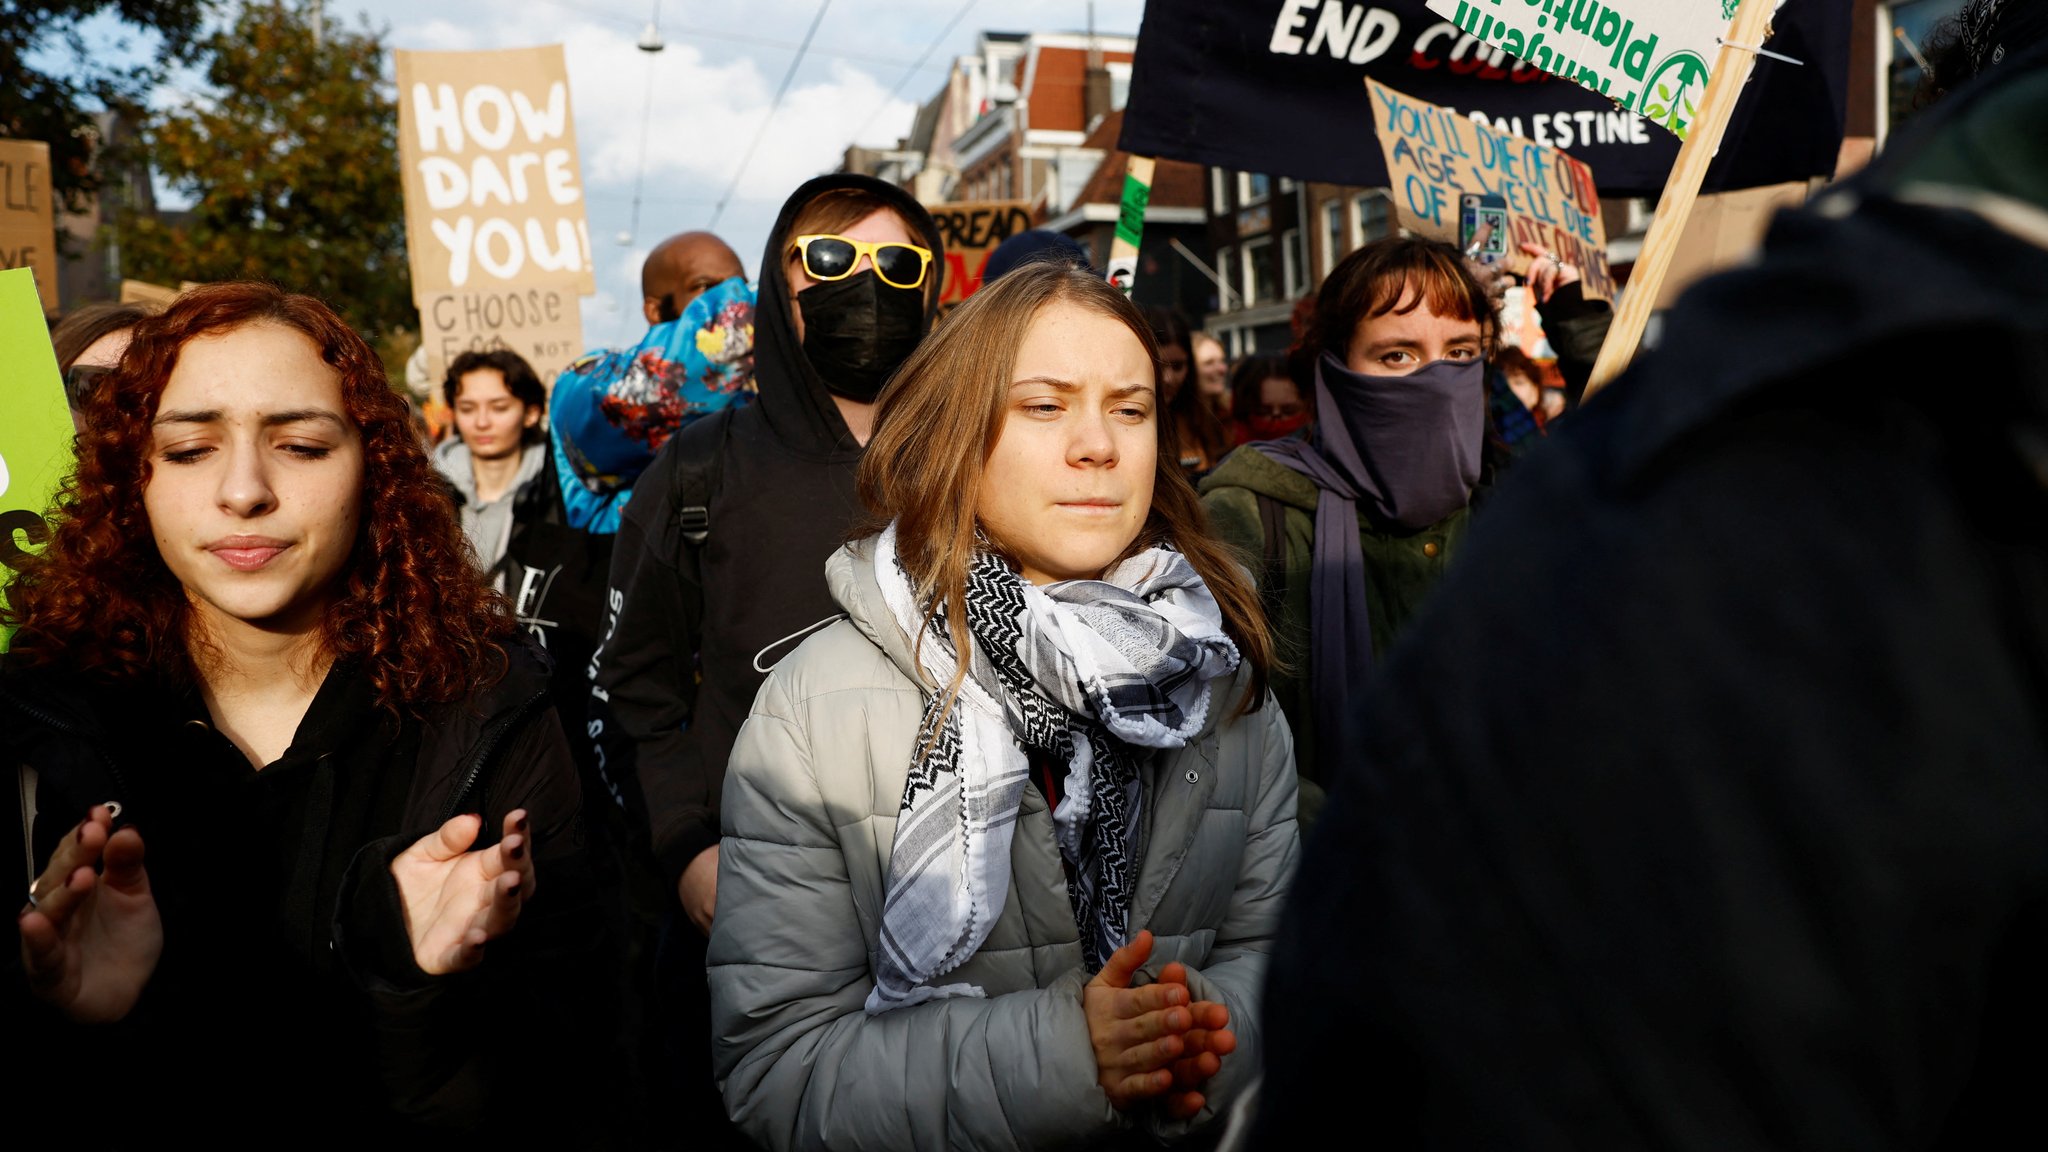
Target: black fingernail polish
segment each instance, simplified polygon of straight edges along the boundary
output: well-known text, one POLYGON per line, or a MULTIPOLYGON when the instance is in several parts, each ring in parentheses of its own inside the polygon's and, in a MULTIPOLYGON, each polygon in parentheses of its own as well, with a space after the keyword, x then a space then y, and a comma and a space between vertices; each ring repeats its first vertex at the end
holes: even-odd
POLYGON ((526 845, 522 844, 510 850, 509 855, 513 860, 518 860, 523 858, 526 850, 526 845))

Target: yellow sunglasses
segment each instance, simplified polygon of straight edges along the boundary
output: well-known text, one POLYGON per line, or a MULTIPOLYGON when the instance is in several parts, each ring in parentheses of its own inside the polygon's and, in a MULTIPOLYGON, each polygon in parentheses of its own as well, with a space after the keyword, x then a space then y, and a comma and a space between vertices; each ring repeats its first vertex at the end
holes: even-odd
POLYGON ((929 249, 908 243, 862 241, 831 234, 814 234, 797 237, 791 245, 792 251, 800 254, 805 274, 814 281, 837 281, 851 276, 864 255, 870 259, 879 278, 885 283, 901 289, 915 289, 923 284, 933 257, 929 249))

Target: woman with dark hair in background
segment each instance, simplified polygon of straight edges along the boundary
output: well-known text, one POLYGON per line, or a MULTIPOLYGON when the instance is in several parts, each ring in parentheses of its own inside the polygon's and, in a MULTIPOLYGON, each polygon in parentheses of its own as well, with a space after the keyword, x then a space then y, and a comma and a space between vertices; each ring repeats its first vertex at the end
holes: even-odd
POLYGON ((118 364, 134 325, 158 312, 157 306, 138 302, 97 302, 76 307, 51 329, 51 338, 59 370, 63 375, 68 401, 76 424, 87 397, 101 378, 118 364))
POLYGON ((1281 608, 1273 624, 1288 671, 1276 677, 1275 691, 1294 728, 1307 814, 1312 816, 1332 767, 1325 761, 1350 745, 1346 721, 1352 695, 1436 585, 1462 538, 1489 458, 1486 363, 1499 327, 1488 294, 1453 246, 1423 239, 1387 238, 1368 244, 1343 260, 1322 285, 1302 347, 1313 372, 1316 412, 1311 438, 1262 442, 1234 454, 1202 486, 1211 524, 1263 578, 1267 603, 1281 608))
POLYGON ((1227 354, 1222 341, 1207 332, 1198 330, 1191 334, 1194 357, 1192 372, 1196 383, 1211 407, 1220 417, 1227 416, 1232 408, 1232 395, 1230 387, 1231 371, 1227 354))
POLYGON ((1271 649, 1253 588, 1227 550, 1206 535, 1196 495, 1161 448, 1154 356, 1144 318, 1113 286, 1087 271, 1041 261, 981 288, 907 362, 884 397, 859 480, 872 524, 827 565, 833 595, 849 616, 808 639, 772 671, 733 750, 726 786, 720 901, 709 950, 718 1063, 728 1108, 753 1140, 776 1149, 1136 1148, 1203 1134, 1251 1084, 1266 943, 1296 855, 1294 776, 1285 724, 1262 685, 1271 649))
POLYGON ((1195 351, 1189 326, 1176 310, 1155 306, 1143 310, 1160 354, 1160 395, 1164 405, 1167 439, 1163 442, 1177 454, 1178 463, 1191 481, 1197 481, 1215 467, 1233 446, 1230 433, 1217 409, 1203 393, 1195 376, 1195 351))
POLYGON ((515 521, 549 517, 561 523, 559 488, 549 467, 543 427, 548 397, 531 365, 508 349, 463 352, 450 364, 442 386, 458 434, 436 448, 433 461, 454 488, 462 526, 478 562, 501 591, 507 588, 500 568, 513 535, 515 521))
POLYGON ((58 494, 48 548, 20 562, 4 619, 20 630, 0 667, 0 711, 32 794, 32 875, 9 992, 10 1042, 42 1068, 31 1089, 37 1105, 114 1145, 187 1133, 232 1146, 317 1129, 323 1143, 401 1142, 429 1128, 520 1133, 608 1123, 614 1028, 606 892, 591 881, 574 768, 546 694, 547 672, 464 554, 452 509, 371 349, 320 302, 264 283, 196 287, 136 330, 119 368, 89 398, 77 469, 58 494))
POLYGON ((1288 357, 1278 354, 1256 354, 1242 360, 1232 374, 1230 385, 1233 407, 1233 438, 1238 445, 1253 441, 1282 439, 1297 434, 1311 423, 1313 411, 1302 388, 1289 373, 1288 357))

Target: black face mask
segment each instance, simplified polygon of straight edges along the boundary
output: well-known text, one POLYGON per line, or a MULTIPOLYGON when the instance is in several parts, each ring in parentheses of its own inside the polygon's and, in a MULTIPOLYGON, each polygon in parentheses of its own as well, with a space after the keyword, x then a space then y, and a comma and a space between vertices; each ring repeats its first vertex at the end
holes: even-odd
POLYGON ((858 403, 872 403, 892 373, 911 355, 923 337, 925 305, 922 289, 901 289, 884 284, 871 268, 841 280, 817 283, 796 295, 805 326, 802 349, 831 392, 858 403))

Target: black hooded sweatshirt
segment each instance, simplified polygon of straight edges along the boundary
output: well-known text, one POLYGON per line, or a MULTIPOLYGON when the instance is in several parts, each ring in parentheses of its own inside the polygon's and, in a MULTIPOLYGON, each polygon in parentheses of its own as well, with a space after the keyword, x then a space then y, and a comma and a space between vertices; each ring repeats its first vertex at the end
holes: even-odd
MULTIPOLYGON (((797 337, 784 261, 790 228, 802 207, 821 194, 841 187, 868 190, 893 206, 936 254, 943 245, 928 212, 903 190, 867 177, 839 173, 808 181, 788 199, 776 223, 761 264, 755 332, 756 402, 725 419, 700 420, 671 439, 640 482, 622 517, 613 558, 607 634, 591 667, 594 690, 592 730, 608 781, 630 802, 643 797, 655 854, 673 885, 691 860, 720 838, 719 807, 726 760, 766 671, 799 641, 804 630, 839 613, 824 580, 824 561, 844 541, 859 515, 854 473, 862 451, 797 337), (692 545, 679 521, 691 476, 714 475, 706 539, 692 545)), ((935 315, 942 264, 935 259, 927 286, 926 331, 935 315)))

